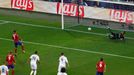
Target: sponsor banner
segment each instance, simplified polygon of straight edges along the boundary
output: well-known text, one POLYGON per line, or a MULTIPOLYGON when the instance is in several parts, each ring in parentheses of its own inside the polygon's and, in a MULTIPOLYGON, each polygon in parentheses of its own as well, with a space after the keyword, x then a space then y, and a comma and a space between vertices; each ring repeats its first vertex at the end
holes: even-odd
POLYGON ((132 12, 121 10, 115 10, 111 9, 110 11, 110 15, 109 15, 111 20, 121 22, 125 22, 129 24, 130 23, 134 23, 134 12, 132 12))
POLYGON ((34 8, 33 1, 31 0, 11 0, 11 8, 20 9, 27 10, 28 11, 32 11, 34 8))
MULTIPOLYGON (((64 10, 63 11, 64 15, 71 16, 78 16, 78 12, 79 14, 79 16, 83 18, 88 18, 99 19, 103 20, 112 21, 118 22, 133 23, 134 25, 134 12, 127 11, 121 10, 108 9, 100 8, 85 6, 79 6, 79 11, 78 10, 78 6, 75 4, 69 3, 71 4, 65 4, 64 2, 63 6, 64 10)), ((17 9, 29 11, 33 11, 42 12, 54 14, 61 14, 62 12, 62 10, 61 3, 53 2, 49 2, 41 0, 0 0, 0 7, 6 8, 17 9)))
POLYGON ((40 0, 0 0, 0 7, 5 8, 17 9, 29 11, 34 11, 43 12, 56 14, 56 7, 57 3, 55 2, 51 2, 40 0))
POLYGON ((34 11, 43 12, 48 13, 57 14, 56 10, 57 4, 56 2, 52 2, 44 1, 38 1, 40 0, 36 1, 38 0, 32 2, 34 2, 34 11))
POLYGON ((0 0, 0 7, 5 8, 10 8, 11 6, 11 1, 9 0, 0 0))
MULTIPOLYGON (((79 15, 82 18, 84 17, 84 6, 80 6, 78 7, 78 5, 70 3, 70 4, 63 4, 63 8, 65 9, 63 10, 64 15, 68 15, 68 16, 78 16, 79 15), (79 9, 78 9, 79 8, 79 9)), ((62 4, 61 3, 57 3, 57 10, 56 11, 57 11, 57 14, 61 14, 62 13, 62 4)))
POLYGON ((99 19, 111 21, 119 22, 130 23, 134 24, 134 12, 126 11, 122 10, 108 9, 101 8, 91 7, 85 7, 84 13, 85 11, 85 16, 83 17, 88 18, 99 19))
POLYGON ((109 9, 98 8, 94 7, 85 7, 85 11, 83 12, 85 12, 85 16, 83 17, 88 18, 98 19, 109 20, 110 18, 109 13, 109 9))

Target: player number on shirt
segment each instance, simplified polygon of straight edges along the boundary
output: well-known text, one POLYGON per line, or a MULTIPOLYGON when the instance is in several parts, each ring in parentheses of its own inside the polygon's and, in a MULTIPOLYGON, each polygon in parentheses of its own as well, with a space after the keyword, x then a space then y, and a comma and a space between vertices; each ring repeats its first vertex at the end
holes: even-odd
POLYGON ((102 67, 102 64, 99 64, 100 67, 102 67))
POLYGON ((32 60, 36 60, 36 57, 33 57, 32 60))
POLYGON ((5 70, 6 69, 2 68, 2 73, 6 72, 5 71, 5 70))
POLYGON ((8 60, 11 60, 11 56, 10 57, 9 55, 8 60))

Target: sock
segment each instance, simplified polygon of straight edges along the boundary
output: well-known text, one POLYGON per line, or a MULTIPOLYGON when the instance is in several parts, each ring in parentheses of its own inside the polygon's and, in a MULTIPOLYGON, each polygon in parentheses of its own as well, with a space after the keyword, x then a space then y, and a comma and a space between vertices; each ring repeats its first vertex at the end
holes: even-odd
POLYGON ((33 74, 33 69, 30 74, 31 75, 33 74))
POLYGON ((21 46, 23 53, 24 51, 24 46, 23 45, 21 46))
POLYGON ((6 72, 6 75, 8 75, 8 72, 6 72))
POLYGON ((35 75, 36 75, 37 71, 35 69, 34 74, 35 75))
POLYGON ((13 49, 15 50, 15 53, 17 53, 17 48, 13 49))
POLYGON ((14 70, 12 70, 12 75, 14 75, 14 70))

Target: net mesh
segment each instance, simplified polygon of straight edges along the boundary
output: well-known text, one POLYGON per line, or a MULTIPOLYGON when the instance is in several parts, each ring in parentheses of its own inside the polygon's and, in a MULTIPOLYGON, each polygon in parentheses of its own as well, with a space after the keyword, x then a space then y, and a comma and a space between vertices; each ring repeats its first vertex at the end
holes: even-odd
POLYGON ((127 25, 126 23, 112 22, 103 20, 99 20, 86 18, 79 18, 79 22, 78 19, 78 17, 74 17, 64 16, 64 25, 65 29, 77 29, 78 27, 78 30, 81 26, 81 28, 85 28, 87 31, 88 27, 105 28, 104 29, 110 28, 116 30, 130 31, 134 31, 134 25, 127 25))

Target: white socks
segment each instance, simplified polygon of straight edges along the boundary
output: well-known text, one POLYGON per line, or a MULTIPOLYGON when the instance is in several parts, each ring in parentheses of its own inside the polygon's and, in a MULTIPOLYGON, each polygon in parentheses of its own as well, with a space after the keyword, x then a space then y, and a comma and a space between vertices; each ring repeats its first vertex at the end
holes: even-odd
POLYGON ((31 75, 33 74, 33 69, 30 74, 31 75))
POLYGON ((31 75, 34 73, 34 75, 36 75, 37 71, 36 70, 34 71, 32 70, 30 74, 31 75))
POLYGON ((35 69, 34 74, 35 75, 36 75, 37 71, 35 69))

